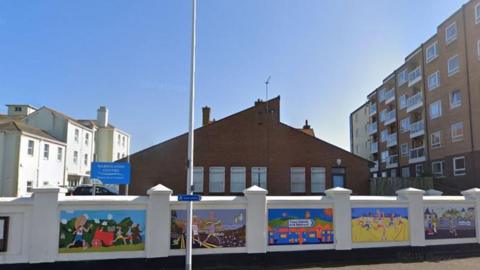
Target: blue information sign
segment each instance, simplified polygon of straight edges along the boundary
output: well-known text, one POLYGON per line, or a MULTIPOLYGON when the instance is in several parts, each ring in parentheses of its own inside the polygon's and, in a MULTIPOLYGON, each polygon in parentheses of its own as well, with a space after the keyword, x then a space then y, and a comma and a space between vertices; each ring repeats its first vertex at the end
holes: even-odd
POLYGON ((199 201, 201 200, 201 196, 199 195, 195 195, 181 194, 183 195, 178 195, 178 201, 199 201))
POLYGON ((104 184, 129 184, 130 180, 130 174, 131 168, 129 163, 102 162, 92 162, 91 165, 91 179, 99 179, 104 184))

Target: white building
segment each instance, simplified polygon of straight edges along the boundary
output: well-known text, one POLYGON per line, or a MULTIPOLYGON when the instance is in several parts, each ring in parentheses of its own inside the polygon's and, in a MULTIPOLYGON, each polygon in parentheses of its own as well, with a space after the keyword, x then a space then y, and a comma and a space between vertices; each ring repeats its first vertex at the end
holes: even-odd
POLYGON ((3 117, 0 121, 0 196, 23 196, 27 195, 32 187, 39 187, 49 185, 58 185, 62 183, 64 178, 64 164, 65 144, 53 136, 44 131, 24 124, 14 120, 3 117))

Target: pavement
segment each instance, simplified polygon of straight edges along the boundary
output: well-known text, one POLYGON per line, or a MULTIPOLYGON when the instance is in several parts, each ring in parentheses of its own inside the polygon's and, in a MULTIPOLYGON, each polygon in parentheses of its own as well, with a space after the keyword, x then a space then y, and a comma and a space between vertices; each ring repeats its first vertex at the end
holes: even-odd
POLYGON ((328 266, 324 267, 320 266, 301 268, 288 268, 291 270, 329 270, 327 269, 336 270, 454 270, 458 269, 465 270, 480 270, 480 257, 476 257, 472 258, 455 259, 436 261, 414 262, 390 263, 373 264, 365 265, 356 265, 334 266, 328 266))

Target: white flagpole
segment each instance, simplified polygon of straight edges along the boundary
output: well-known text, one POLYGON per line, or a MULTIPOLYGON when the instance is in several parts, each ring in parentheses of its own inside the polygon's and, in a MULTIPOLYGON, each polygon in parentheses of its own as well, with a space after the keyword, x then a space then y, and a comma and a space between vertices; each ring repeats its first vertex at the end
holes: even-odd
MULTIPOLYGON (((188 168, 187 177, 187 184, 186 188, 187 194, 192 195, 193 193, 193 175, 194 143, 194 132, 193 128, 194 124, 194 108, 195 86, 195 58, 196 36, 196 0, 192 0, 193 7, 192 10, 192 33, 191 56, 190 92, 189 113, 189 122, 188 145, 188 159, 187 164, 188 168)), ((192 225, 193 205, 193 201, 187 201, 187 224, 185 232, 186 236, 186 263, 185 270, 192 270, 192 225)))

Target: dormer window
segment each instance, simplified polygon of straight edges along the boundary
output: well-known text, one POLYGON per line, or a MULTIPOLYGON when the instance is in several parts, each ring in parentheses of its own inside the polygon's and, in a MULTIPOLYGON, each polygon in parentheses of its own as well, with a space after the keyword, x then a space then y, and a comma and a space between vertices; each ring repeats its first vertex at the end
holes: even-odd
POLYGON ((16 111, 14 112, 21 112, 22 111, 22 107, 16 106, 14 110, 16 111))

